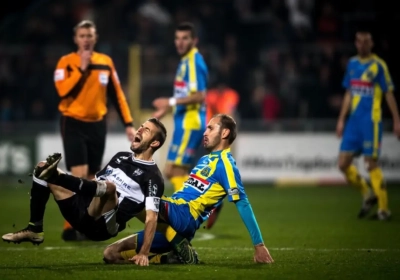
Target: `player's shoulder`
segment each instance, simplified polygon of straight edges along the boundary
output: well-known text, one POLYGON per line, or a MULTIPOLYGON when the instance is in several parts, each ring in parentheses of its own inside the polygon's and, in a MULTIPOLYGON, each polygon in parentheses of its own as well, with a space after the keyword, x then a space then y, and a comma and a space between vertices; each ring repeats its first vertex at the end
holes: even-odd
POLYGON ((126 158, 126 159, 132 156, 132 152, 124 151, 120 151, 122 152, 118 152, 112 157, 115 158, 124 158, 122 159, 126 158))
POLYGON ((163 175, 162 174, 157 164, 150 164, 152 165, 148 165, 147 169, 148 175, 148 177, 152 177, 150 178, 155 179, 162 183, 164 183, 163 175))
POLYGON ((197 66, 199 66, 205 70, 207 70, 207 66, 204 58, 200 52, 198 51, 197 51, 194 56, 195 62, 197 66))
POLYGON ((112 58, 108 55, 104 53, 97 52, 93 52, 92 59, 94 62, 95 63, 102 64, 106 64, 111 65, 112 63, 112 58))
POLYGON ((231 153, 230 149, 228 149, 221 151, 219 154, 219 165, 225 169, 227 168, 231 168, 236 169, 236 162, 232 154, 231 153))
POLYGON ((350 57, 347 64, 349 68, 350 67, 351 67, 360 63, 359 58, 356 54, 355 56, 350 57))
POLYGON ((387 69, 387 65, 384 59, 383 59, 377 55, 375 54, 373 54, 373 58, 376 63, 382 68, 384 69, 382 70, 386 70, 387 69))
POLYGON ((72 60, 75 60, 78 56, 76 52, 71 52, 69 53, 64 55, 60 57, 59 61, 61 62, 63 61, 68 62, 72 60))

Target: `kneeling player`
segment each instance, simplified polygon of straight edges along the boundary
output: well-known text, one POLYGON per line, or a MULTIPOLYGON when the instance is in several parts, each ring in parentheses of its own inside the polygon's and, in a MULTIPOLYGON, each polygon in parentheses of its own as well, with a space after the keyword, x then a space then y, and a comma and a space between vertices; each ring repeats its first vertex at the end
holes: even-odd
MULTIPOLYGON (((174 249, 184 263, 197 263, 197 254, 191 246, 187 246, 202 223, 207 220, 212 210, 222 203, 223 199, 228 196, 229 201, 234 202, 244 223, 249 231, 255 250, 254 261, 260 263, 272 263, 273 260, 264 244, 257 222, 241 181, 240 175, 230 151, 230 146, 236 138, 236 124, 232 117, 225 115, 217 115, 210 120, 204 135, 204 145, 211 153, 200 159, 196 167, 192 170, 188 180, 184 184, 184 188, 176 192, 170 197, 163 197, 161 201, 158 228, 150 251, 156 254, 168 252, 174 249), (169 226, 163 226, 164 222, 169 226)), ((108 246, 103 253, 106 263, 118 263, 125 262, 134 257, 142 248, 145 232, 139 232, 108 246)), ((158 257, 162 263, 162 257, 158 255, 158 257)))
MULTIPOLYGON (((51 191, 65 219, 77 230, 84 234, 90 239, 96 241, 106 240, 117 235, 118 232, 124 229, 127 221, 145 209, 146 213, 146 246, 150 247, 156 227, 159 207, 159 202, 164 190, 164 185, 161 173, 152 158, 155 151, 164 144, 166 136, 166 129, 162 123, 153 118, 145 122, 139 129, 131 146, 133 153, 127 152, 117 153, 110 161, 105 168, 97 173, 95 182, 65 174, 56 168, 61 158, 61 154, 55 154, 48 157, 46 162, 39 163, 35 168, 31 192, 31 217, 28 227, 20 231, 2 236, 3 241, 18 243, 23 242, 42 243, 44 239, 43 226, 44 210, 51 191)), ((147 256, 142 256, 149 253, 142 250, 139 263, 148 262, 147 256)))

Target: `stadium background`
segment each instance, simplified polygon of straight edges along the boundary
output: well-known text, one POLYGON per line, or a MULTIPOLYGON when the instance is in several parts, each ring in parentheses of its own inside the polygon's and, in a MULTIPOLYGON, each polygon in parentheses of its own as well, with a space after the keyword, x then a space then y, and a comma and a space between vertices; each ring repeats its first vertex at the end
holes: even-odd
MULTIPOLYGON (((396 43, 390 33, 398 18, 372 1, 257 0, 213 1, 133 1, 121 0, 57 1, 39 0, 13 14, 3 17, 0 27, 0 176, 23 175, 29 172, 33 163, 50 153, 61 149, 58 127, 57 95, 53 83, 53 72, 59 56, 75 50, 72 40, 72 27, 82 19, 91 19, 96 22, 100 36, 97 50, 111 55, 114 61, 137 124, 146 119, 151 111, 151 101, 158 96, 170 96, 172 83, 178 60, 173 43, 173 28, 178 22, 191 21, 197 26, 200 42, 199 47, 210 69, 209 89, 223 84, 234 89, 241 96, 236 116, 240 125, 240 135, 235 147, 235 155, 242 170, 244 181, 319 184, 342 182, 340 174, 336 170, 336 157, 339 141, 334 135, 334 129, 343 94, 341 81, 348 58, 356 53, 353 43, 355 31, 361 28, 372 31, 375 41, 375 51, 388 63, 395 85, 400 81, 396 43)), ((400 178, 400 151, 398 143, 391 134, 391 122, 389 118, 384 125, 389 135, 385 137, 383 163, 389 182, 400 178)), ((116 111, 111 106, 107 119, 110 133, 105 159, 123 147, 128 148, 116 111)), ((157 155, 158 162, 163 167, 167 144, 157 155)), ((171 118, 165 120, 170 131, 172 127, 171 118)), ((384 118, 390 117, 384 103, 384 118)))
MULTIPOLYGON (((62 218, 53 199, 47 205, 44 228, 46 241, 41 245, 0 243, 0 279, 132 279, 159 279, 242 279, 252 277, 259 279, 399 279, 400 271, 400 207, 400 143, 392 136, 391 119, 384 104, 385 130, 382 164, 386 178, 395 184, 389 185, 389 202, 394 219, 388 223, 356 219, 361 200, 359 194, 353 188, 336 186, 344 181, 336 169, 336 161, 339 142, 334 132, 343 91, 340 86, 344 68, 349 57, 355 54, 353 43, 355 30, 368 28, 374 35, 376 53, 387 61, 395 85, 400 84, 399 45, 395 30, 400 18, 398 10, 385 5, 385 1, 265 0, 158 0, 95 0, 67 1, 49 0, 25 1, 24 7, 16 7, 21 1, 8 3, 14 7, 14 13, 8 13, 9 7, 2 6, 0 23, 0 235, 25 228, 29 215, 30 170, 35 163, 53 152, 62 150, 58 127, 57 96, 53 82, 54 68, 60 56, 75 50, 72 40, 72 27, 83 18, 96 21, 100 38, 96 49, 112 56, 137 124, 149 117, 153 97, 172 95, 172 82, 178 60, 173 43, 173 27, 182 20, 195 22, 200 38, 199 47, 210 69, 210 90, 223 83, 236 90, 241 97, 236 114, 239 125, 239 135, 233 151, 266 244, 276 262, 273 266, 255 266, 252 260, 253 251, 248 234, 232 203, 225 203, 219 219, 211 231, 200 228, 193 243, 205 265, 195 266, 153 266, 145 268, 102 265, 102 251, 109 242, 96 243, 90 242, 66 243, 61 240, 62 218), (292 188, 296 186, 315 186, 315 188, 292 188)), ((115 110, 111 106, 107 119, 109 131, 105 160, 121 149, 128 149, 129 145, 115 110)), ((144 228, 133 219, 119 238, 144 228)), ((167 145, 155 155, 157 162, 163 167, 167 145)), ((165 119, 168 130, 172 129, 171 116, 165 119)), ((170 195, 172 187, 165 192, 170 195)))

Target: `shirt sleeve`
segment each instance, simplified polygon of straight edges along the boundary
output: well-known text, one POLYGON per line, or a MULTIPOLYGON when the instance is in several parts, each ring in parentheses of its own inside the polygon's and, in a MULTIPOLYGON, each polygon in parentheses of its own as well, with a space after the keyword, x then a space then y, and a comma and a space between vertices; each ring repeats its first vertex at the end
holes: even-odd
POLYGON ((350 73, 351 69, 350 71, 351 66, 350 65, 350 61, 347 65, 346 70, 342 83, 343 88, 346 88, 344 89, 349 90, 350 88, 350 73))
POLYGON ((394 86, 387 66, 385 62, 383 61, 382 60, 379 64, 379 70, 377 78, 377 82, 381 88, 384 93, 395 90, 394 89, 394 86))
POLYGON ((222 156, 221 160, 218 163, 218 172, 220 176, 219 180, 221 185, 225 190, 228 196, 228 201, 232 202, 247 198, 241 179, 241 177, 238 169, 236 166, 228 157, 222 156))
POLYGON ((148 178, 145 183, 146 185, 144 190, 145 200, 145 208, 146 210, 150 210, 158 213, 159 212, 159 208, 160 200, 164 192, 164 183, 162 178, 157 175, 158 176, 153 176, 148 178))
POLYGON ((83 75, 83 71, 73 64, 69 65, 67 57, 62 57, 58 62, 56 68, 54 72, 54 81, 55 85, 58 95, 62 98, 68 97, 74 93, 77 94, 79 93, 88 75, 83 75))
POLYGON ((107 92, 108 96, 114 105, 119 115, 125 126, 131 126, 133 121, 127 100, 121 87, 117 72, 114 66, 113 62, 110 57, 110 69, 111 67, 110 76, 110 81, 108 84, 107 92))

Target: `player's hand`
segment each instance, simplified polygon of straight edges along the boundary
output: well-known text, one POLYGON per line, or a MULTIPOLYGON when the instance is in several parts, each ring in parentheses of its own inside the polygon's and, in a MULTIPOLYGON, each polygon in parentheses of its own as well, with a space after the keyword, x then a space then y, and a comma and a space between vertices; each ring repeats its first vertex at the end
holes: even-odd
POLYGON ((271 256, 267 248, 263 245, 258 245, 260 246, 255 246, 254 262, 259 263, 273 263, 274 261, 271 256))
POLYGON ((130 126, 127 126, 125 130, 127 136, 130 142, 133 142, 134 140, 134 139, 136 132, 135 128, 130 126))
POLYGON ((129 260, 133 262, 137 265, 142 266, 149 266, 149 260, 147 255, 139 253, 130 259, 129 260))
POLYGON ((336 129, 336 133, 339 138, 341 138, 343 133, 344 127, 344 122, 343 120, 339 120, 337 123, 336 129))
POLYGON ((400 137, 400 121, 395 121, 393 125, 393 130, 395 134, 399 139, 400 137))
POLYGON ((161 97, 162 98, 158 98, 154 100, 152 104, 153 104, 154 107, 159 110, 162 109, 168 109, 166 108, 170 107, 169 102, 169 98, 161 97))
POLYGON ((80 65, 80 69, 83 71, 86 71, 90 63, 90 59, 91 59, 92 52, 88 50, 84 50, 80 55, 81 61, 80 65))
POLYGON ((152 116, 155 118, 160 119, 165 115, 167 110, 165 109, 159 109, 155 111, 152 116))

